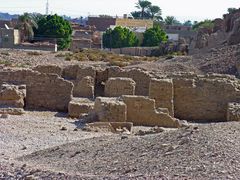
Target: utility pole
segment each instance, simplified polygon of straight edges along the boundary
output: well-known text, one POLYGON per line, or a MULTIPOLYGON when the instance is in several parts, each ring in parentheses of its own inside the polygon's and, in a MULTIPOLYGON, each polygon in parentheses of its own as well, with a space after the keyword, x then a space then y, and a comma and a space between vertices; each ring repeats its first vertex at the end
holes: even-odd
POLYGON ((49 13, 49 1, 47 0, 46 7, 46 15, 50 14, 49 13))

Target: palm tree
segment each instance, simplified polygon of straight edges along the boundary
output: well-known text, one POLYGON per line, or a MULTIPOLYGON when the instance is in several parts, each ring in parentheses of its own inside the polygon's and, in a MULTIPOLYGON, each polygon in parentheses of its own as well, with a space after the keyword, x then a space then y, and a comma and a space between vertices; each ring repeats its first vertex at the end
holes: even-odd
POLYGON ((182 24, 173 16, 167 16, 164 21, 166 25, 177 25, 182 24))
POLYGON ((162 13, 160 7, 159 6, 151 5, 148 7, 148 11, 152 19, 157 19, 158 20, 162 19, 161 14, 162 13))
POLYGON ((141 9, 141 18, 144 19, 144 14, 146 9, 150 6, 151 6, 152 3, 146 0, 138 0, 138 3, 136 3, 136 7, 139 9, 141 9))
POLYGON ((37 30, 38 26, 37 24, 34 20, 31 14, 27 13, 22 14, 24 15, 19 16, 18 21, 19 22, 18 27, 21 32, 22 36, 22 40, 24 41, 27 40, 31 40, 33 38, 34 34, 33 28, 36 28, 37 30))

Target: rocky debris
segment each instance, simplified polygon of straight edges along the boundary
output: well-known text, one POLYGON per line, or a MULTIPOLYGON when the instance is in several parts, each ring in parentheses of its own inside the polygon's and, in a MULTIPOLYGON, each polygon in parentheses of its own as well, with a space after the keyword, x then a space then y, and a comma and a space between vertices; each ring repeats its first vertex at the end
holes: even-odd
POLYGON ((227 116, 227 121, 240 121, 240 104, 238 103, 228 103, 227 116))
POLYGON ((3 114, 3 116, 7 116, 7 114, 12 115, 23 115, 25 112, 23 108, 12 108, 0 107, 0 114, 3 114))
POLYGON ((140 136, 148 135, 161 133, 165 131, 165 129, 161 127, 155 127, 151 128, 147 130, 142 130, 140 129, 137 133, 136 131, 135 135, 140 136))
POLYGON ((93 138, 66 144, 58 147, 39 151, 19 158, 23 162, 30 164, 39 168, 43 167, 47 170, 52 169, 56 172, 66 172, 73 175, 91 178, 122 179, 206 179, 227 179, 230 177, 237 180, 240 174, 239 151, 239 129, 238 122, 229 122, 227 123, 212 123, 211 126, 208 124, 198 124, 198 129, 196 130, 192 127, 179 129, 170 131, 166 130, 160 133, 142 136, 125 136, 113 135, 105 137, 93 138))
POLYGON ((86 124, 86 125, 83 129, 86 131, 103 132, 119 133, 124 134, 131 134, 133 125, 133 123, 127 122, 96 122, 94 123, 90 123, 86 124))

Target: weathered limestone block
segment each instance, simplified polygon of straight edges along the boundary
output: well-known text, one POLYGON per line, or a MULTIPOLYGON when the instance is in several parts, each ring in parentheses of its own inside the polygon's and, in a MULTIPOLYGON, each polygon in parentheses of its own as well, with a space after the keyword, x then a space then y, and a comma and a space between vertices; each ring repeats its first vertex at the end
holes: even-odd
POLYGON ((167 108, 171 116, 174 117, 174 105, 173 100, 174 96, 173 83, 172 79, 151 79, 149 92, 149 96, 151 99, 155 99, 156 107, 157 108, 167 108))
POLYGON ((6 107, 19 108, 23 108, 24 106, 24 100, 26 96, 26 86, 24 85, 17 86, 17 85, 2 84, 0 88, 0 107, 6 107))
POLYGON ((240 121, 240 103, 230 103, 228 104, 227 115, 227 121, 240 121))
POLYGON ((126 104, 116 98, 97 97, 95 101, 94 108, 94 110, 97 120, 101 122, 126 122, 126 115, 127 109, 126 104))
POLYGON ((35 71, 41 72, 39 73, 55 74, 59 75, 60 77, 62 74, 62 68, 56 65, 39 65, 33 68, 34 72, 35 71))
POLYGON ((158 126, 172 128, 177 128, 181 126, 179 121, 177 119, 173 118, 168 114, 164 112, 160 112, 156 111, 155 106, 155 100, 142 96, 122 96, 124 102, 127 106, 127 122, 133 122, 134 125, 147 126, 158 126))
POLYGON ((135 95, 135 89, 136 83, 130 78, 122 78, 118 77, 120 78, 109 78, 106 83, 105 86, 105 96, 108 97, 118 97, 122 95, 135 95))
POLYGON ((93 77, 89 76, 87 76, 83 78, 79 81, 76 80, 74 84, 73 95, 74 97, 78 97, 93 98, 94 96, 94 81, 93 77))
POLYGON ((82 116, 83 114, 87 114, 91 112, 92 111, 94 106, 94 102, 86 98, 73 98, 73 100, 69 102, 68 109, 68 113, 69 117, 74 118, 78 118, 82 116))

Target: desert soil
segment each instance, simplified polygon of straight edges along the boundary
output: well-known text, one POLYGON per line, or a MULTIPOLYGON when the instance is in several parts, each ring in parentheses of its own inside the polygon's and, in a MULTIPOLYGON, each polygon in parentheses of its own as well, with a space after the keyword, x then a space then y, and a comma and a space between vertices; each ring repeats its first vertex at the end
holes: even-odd
MULTIPOLYGON (((228 46, 224 46, 207 50, 188 56, 177 56, 170 59, 163 57, 159 57, 159 60, 152 62, 135 62, 124 68, 129 68, 136 67, 151 71, 155 71, 163 73, 184 72, 193 72, 198 74, 202 74, 210 72, 215 73, 237 75, 236 63, 239 59, 236 54, 239 54, 239 50, 240 44, 238 45, 228 46)), ((108 65, 108 62, 96 61, 75 61, 77 60, 66 61, 64 56, 60 56, 69 52, 56 52, 58 53, 40 51, 38 55, 32 55, 31 51, 16 50, 10 49, 0 49, 0 68, 6 67, 24 67, 29 68, 39 65, 53 64, 61 66, 69 65, 74 64, 87 65, 100 66, 104 66, 108 65)))
POLYGON ((28 111, 24 116, 10 116, 6 119, 0 119, 0 179, 90 179, 198 179, 238 179, 240 176, 240 126, 239 122, 214 123, 208 124, 193 124, 189 127, 178 129, 163 129, 163 132, 155 134, 139 135, 139 129, 149 132, 149 128, 139 127, 135 127, 133 134, 129 135, 105 133, 99 132, 86 132, 81 129, 81 123, 77 120, 72 120, 65 117, 65 114, 61 114, 54 112, 42 112, 28 111))

